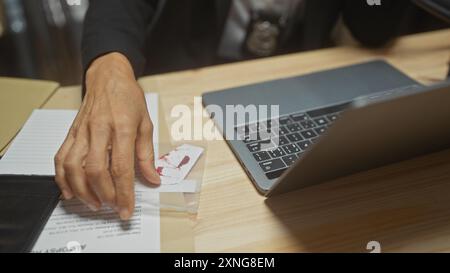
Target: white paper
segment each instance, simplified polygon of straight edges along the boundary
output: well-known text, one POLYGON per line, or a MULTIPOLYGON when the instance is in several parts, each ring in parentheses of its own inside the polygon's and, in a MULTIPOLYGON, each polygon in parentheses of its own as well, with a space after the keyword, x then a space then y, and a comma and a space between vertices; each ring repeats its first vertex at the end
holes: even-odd
POLYGON ((76 252, 88 253, 97 252, 138 252, 151 253, 160 252, 160 239, 159 194, 155 192, 136 192, 136 204, 133 217, 128 221, 121 221, 113 210, 107 208, 103 208, 98 212, 92 212, 77 200, 66 201, 60 202, 53 213, 35 245, 32 252, 43 253, 53 253, 76 252))
POLYGON ((46 175, 51 176, 55 174, 54 164, 53 160, 54 156, 63 142, 72 123, 78 111, 60 110, 35 110, 25 124, 0 162, 0 174, 35 175, 46 175))
POLYGON ((148 112, 153 124, 153 136, 154 150, 154 154, 155 158, 157 158, 159 154, 158 144, 159 142, 159 128, 158 101, 159 99, 158 94, 154 93, 146 93, 145 96, 147 107, 148 112))

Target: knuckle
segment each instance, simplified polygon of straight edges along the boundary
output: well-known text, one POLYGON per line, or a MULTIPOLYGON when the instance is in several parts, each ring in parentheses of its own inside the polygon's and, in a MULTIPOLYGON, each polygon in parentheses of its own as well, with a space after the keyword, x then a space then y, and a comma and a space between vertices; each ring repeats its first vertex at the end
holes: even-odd
POLYGON ((98 162, 93 163, 91 162, 87 162, 85 166, 85 171, 87 176, 93 178, 97 178, 101 176, 104 171, 106 171, 106 167, 102 164, 98 162))
POLYGON ((117 128, 116 129, 116 135, 119 137, 130 137, 134 135, 136 130, 132 126, 126 125, 128 126, 124 126, 117 128))
POLYGON ((132 118, 127 116, 128 115, 125 115, 115 118, 114 123, 116 126, 117 127, 127 127, 131 122, 132 124, 133 120, 132 118))
POLYGON ((73 138, 76 138, 79 128, 79 125, 77 124, 73 124, 68 133, 69 136, 73 138))
POLYGON ((121 177, 125 177, 132 176, 134 172, 134 171, 130 165, 123 162, 124 161, 120 161, 116 163, 113 163, 111 169, 111 173, 112 177, 118 178, 121 177))
POLYGON ((152 121, 149 119, 148 118, 148 122, 144 122, 142 126, 142 128, 143 132, 151 135, 153 133, 153 129, 154 129, 152 121))
POLYGON ((76 171, 77 167, 77 164, 74 162, 69 160, 65 160, 67 161, 64 161, 63 166, 64 170, 69 173, 76 171))
POLYGON ((62 153, 60 152, 58 152, 54 157, 54 161, 57 166, 61 166, 62 165, 64 161, 64 157, 62 153))
POLYGON ((96 118, 92 118, 88 123, 88 126, 91 131, 102 131, 107 130, 108 119, 103 117, 94 117, 96 118))

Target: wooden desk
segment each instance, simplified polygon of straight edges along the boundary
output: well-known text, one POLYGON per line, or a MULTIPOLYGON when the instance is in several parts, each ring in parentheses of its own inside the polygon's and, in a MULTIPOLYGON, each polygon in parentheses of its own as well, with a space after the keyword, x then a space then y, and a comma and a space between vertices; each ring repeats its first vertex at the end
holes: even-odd
MULTIPOLYGON (((384 252, 411 251, 450 251, 450 150, 400 163, 288 194, 268 201, 257 193, 224 141, 208 142, 207 166, 201 194, 198 214, 192 217, 194 223, 196 252, 228 251, 249 252, 296 252, 300 251, 315 252, 366 252, 366 244, 373 240, 379 241, 384 252)), ((139 80, 145 91, 159 92, 164 112, 168 115, 172 106, 182 103, 192 105, 194 96, 200 96, 202 92, 302 74, 379 58, 385 59, 409 75, 423 83, 430 83, 444 79, 450 57, 450 29, 401 38, 393 47, 377 50, 349 47, 335 48, 254 61, 149 77, 139 80)), ((80 102, 78 86, 61 89, 46 105, 51 108, 77 108, 80 102)))

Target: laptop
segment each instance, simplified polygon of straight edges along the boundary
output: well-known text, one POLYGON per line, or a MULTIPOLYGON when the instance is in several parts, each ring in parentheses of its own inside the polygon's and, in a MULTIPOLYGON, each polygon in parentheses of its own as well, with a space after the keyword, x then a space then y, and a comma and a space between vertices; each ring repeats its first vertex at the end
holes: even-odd
POLYGON ((329 181, 338 178, 428 153, 450 148, 450 85, 449 81, 433 86, 423 86, 383 60, 376 60, 368 62, 295 77, 266 82, 203 94, 203 104, 258 191, 268 197, 329 181), (225 112, 230 105, 241 105, 236 115, 245 116, 244 122, 226 122, 220 119, 223 115, 216 115, 211 109, 220 109, 225 112), (278 106, 277 116, 248 115, 246 106, 274 105, 278 106))

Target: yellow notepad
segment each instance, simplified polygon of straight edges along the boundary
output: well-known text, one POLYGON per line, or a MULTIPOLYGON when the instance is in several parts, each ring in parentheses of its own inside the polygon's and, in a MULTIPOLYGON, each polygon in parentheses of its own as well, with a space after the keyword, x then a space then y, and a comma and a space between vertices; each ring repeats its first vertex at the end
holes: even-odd
POLYGON ((44 104, 58 88, 59 84, 55 82, 8 78, 4 78, 0 77, 0 156, 4 154, 8 145, 18 132, 34 109, 41 108, 44 104))

